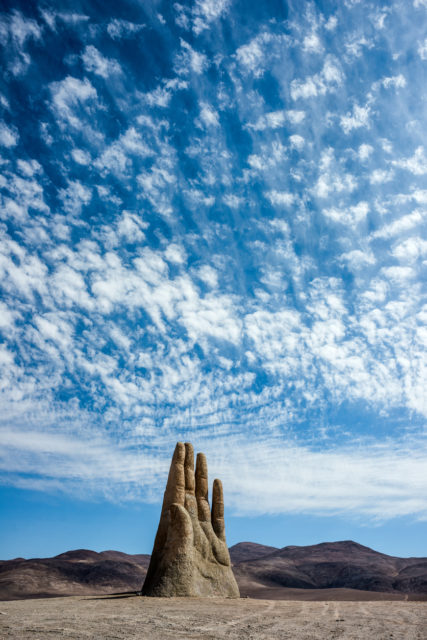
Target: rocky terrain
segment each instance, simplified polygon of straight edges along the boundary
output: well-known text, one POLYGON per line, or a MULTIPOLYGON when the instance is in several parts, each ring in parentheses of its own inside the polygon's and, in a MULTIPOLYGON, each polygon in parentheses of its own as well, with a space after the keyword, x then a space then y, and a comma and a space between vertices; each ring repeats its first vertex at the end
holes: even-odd
MULTIPOLYGON (((279 549, 248 542, 239 543, 230 548, 230 555, 235 576, 242 596, 269 599, 339 600, 396 599, 427 599, 427 558, 401 558, 385 555, 351 541, 325 543, 304 547, 290 546, 279 549)), ((0 562, 0 599, 5 600, 70 595, 106 594, 137 591, 141 589, 150 559, 149 555, 130 555, 115 551, 105 551, 98 553, 86 550, 68 551, 53 558, 25 560, 21 558, 0 562)))

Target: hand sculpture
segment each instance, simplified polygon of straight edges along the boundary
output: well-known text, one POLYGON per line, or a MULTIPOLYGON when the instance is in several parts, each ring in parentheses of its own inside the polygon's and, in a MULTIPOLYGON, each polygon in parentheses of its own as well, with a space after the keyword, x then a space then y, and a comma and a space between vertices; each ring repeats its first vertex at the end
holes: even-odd
POLYGON ((230 558, 225 538, 223 494, 221 481, 216 479, 213 484, 212 505, 211 513, 208 500, 208 475, 205 455, 200 452, 197 456, 196 472, 194 474, 194 454, 192 445, 178 442, 173 455, 163 502, 162 511, 148 571, 142 590, 142 595, 171 597, 176 596, 199 596, 240 597, 239 591, 231 567, 230 558))

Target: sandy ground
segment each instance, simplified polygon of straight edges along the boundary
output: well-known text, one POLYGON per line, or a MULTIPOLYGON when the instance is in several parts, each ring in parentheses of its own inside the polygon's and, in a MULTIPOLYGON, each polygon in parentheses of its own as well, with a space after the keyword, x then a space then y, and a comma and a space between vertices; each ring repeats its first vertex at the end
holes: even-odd
POLYGON ((394 601, 348 602, 327 601, 321 602, 258 600, 247 599, 235 600, 184 599, 180 598, 163 599, 135 597, 75 597, 5 602, 0 603, 0 638, 43 640, 50 638, 113 640, 137 638, 151 640, 184 639, 226 639, 311 640, 339 638, 369 640, 427 639, 427 602, 394 601))

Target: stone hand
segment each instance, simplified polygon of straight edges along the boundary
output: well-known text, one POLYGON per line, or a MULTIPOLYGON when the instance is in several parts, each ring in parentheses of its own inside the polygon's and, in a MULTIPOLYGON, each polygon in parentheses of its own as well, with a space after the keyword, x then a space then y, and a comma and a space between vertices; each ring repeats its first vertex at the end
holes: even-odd
POLYGON ((212 501, 212 512, 208 500, 208 473, 205 455, 200 452, 197 456, 196 470, 194 473, 194 452, 191 443, 177 443, 172 460, 165 492, 160 520, 149 567, 142 591, 142 595, 159 596, 208 596, 239 597, 239 590, 232 571, 225 535, 223 494, 221 481, 216 479, 213 484, 212 501))

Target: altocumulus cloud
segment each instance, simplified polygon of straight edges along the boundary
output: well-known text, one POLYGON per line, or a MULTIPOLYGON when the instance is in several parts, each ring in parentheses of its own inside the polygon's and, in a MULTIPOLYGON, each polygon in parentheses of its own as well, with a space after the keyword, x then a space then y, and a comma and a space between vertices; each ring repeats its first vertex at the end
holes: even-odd
POLYGON ((301 513, 362 515, 376 520, 400 516, 427 518, 426 386, 427 382, 426 217, 427 130, 423 102, 426 80, 425 3, 326 3, 322 11, 312 2, 301 11, 269 1, 256 8, 234 0, 182 2, 99 7, 89 4, 72 12, 60 3, 20 3, 0 15, 3 78, 0 93, 1 202, 0 217, 0 387, 1 391, 0 458, 2 483, 48 491, 91 492, 115 499, 158 500, 174 441, 187 438, 209 454, 213 473, 223 476, 234 513, 301 513))

